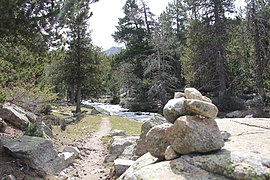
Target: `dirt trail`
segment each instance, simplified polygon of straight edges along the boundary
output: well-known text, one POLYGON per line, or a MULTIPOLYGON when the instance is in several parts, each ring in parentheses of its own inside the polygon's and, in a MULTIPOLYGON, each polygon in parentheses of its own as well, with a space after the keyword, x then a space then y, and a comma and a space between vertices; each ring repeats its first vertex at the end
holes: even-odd
POLYGON ((102 120, 101 125, 98 131, 94 133, 92 138, 85 144, 85 148, 87 148, 91 149, 91 151, 89 155, 81 162, 81 170, 79 171, 83 172, 81 179, 88 180, 90 180, 107 179, 109 174, 109 169, 104 167, 103 164, 104 159, 105 155, 105 148, 102 143, 101 140, 102 137, 108 135, 111 129, 111 125, 109 119, 110 118, 104 117, 102 120))

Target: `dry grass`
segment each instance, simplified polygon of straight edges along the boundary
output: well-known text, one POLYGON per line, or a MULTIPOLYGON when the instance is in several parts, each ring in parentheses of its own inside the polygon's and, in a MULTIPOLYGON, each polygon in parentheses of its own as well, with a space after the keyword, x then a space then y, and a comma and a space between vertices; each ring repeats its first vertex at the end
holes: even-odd
POLYGON ((100 125, 102 116, 97 115, 93 116, 87 115, 83 115, 83 117, 76 123, 67 125, 66 130, 64 131, 61 130, 59 126, 54 126, 53 128, 53 132, 62 142, 67 143, 74 141, 74 140, 86 137, 90 135, 90 133, 97 131, 100 125))
POLYGON ((122 117, 116 116, 110 116, 109 118, 112 126, 112 130, 113 129, 123 130, 126 131, 127 135, 139 135, 141 133, 141 129, 142 123, 127 119, 122 117))

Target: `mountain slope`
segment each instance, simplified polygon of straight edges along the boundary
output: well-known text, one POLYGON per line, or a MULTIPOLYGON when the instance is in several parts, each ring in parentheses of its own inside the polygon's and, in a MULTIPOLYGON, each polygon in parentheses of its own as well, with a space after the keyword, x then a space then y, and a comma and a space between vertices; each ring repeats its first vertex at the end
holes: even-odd
POLYGON ((122 49, 121 47, 112 47, 102 52, 104 53, 104 54, 108 56, 114 55, 120 53, 122 49))

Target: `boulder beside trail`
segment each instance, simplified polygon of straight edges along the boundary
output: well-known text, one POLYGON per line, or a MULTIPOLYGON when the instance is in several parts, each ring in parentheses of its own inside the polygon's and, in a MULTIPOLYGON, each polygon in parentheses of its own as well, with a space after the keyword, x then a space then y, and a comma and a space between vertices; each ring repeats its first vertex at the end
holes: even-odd
POLYGON ((246 179, 253 179, 270 180, 270 150, 269 146, 270 142, 270 120, 261 118, 227 118, 223 119, 215 119, 221 131, 228 132, 231 136, 228 141, 225 142, 225 146, 219 151, 215 151, 210 153, 195 153, 183 155, 173 160, 157 162, 157 158, 153 157, 149 152, 139 158, 118 180, 142 179, 140 180, 157 179, 181 179, 185 180, 194 179, 213 179, 224 180, 235 179, 239 180, 246 179))
MULTIPOLYGON (((132 159, 132 157, 134 154, 133 150, 130 154, 128 153, 123 153, 129 146, 133 146, 136 144, 136 140, 140 137, 138 136, 113 136, 109 143, 108 149, 109 153, 105 158, 105 162, 112 162, 116 159, 117 159, 121 154, 123 159, 132 159)), ((134 148, 131 149, 134 150, 134 148)))
POLYGON ((148 152, 147 149, 146 135, 151 128, 157 125, 160 125, 164 123, 167 123, 166 119, 162 116, 160 115, 156 115, 153 117, 148 121, 147 121, 142 125, 141 130, 140 138, 137 141, 137 143, 135 153, 137 156, 141 156, 146 153, 148 152))
MULTIPOLYGON (((21 130, 25 130, 25 129, 28 125, 30 122, 29 118, 31 113, 26 111, 20 107, 14 104, 9 103, 5 103, 0 110, 0 115, 4 120, 5 122, 9 123, 17 128, 21 130)), ((34 114, 33 117, 35 116, 34 114)))
POLYGON ((54 150, 52 142, 43 138, 28 136, 23 136, 16 139, 1 139, 3 143, 3 146, 6 152, 7 152, 11 155, 19 159, 19 160, 33 169, 38 170, 43 175, 50 173, 54 174, 55 173, 53 167, 50 166, 50 164, 53 160, 57 158, 57 152, 54 150))
POLYGON ((96 106, 91 110, 90 115, 91 115, 101 114, 110 115, 110 112, 109 112, 101 107, 97 106, 96 106))
POLYGON ((133 164, 134 164, 135 161, 129 160, 120 159, 116 159, 115 161, 114 159, 114 166, 115 174, 113 174, 117 177, 119 177, 133 164))
POLYGON ((200 118, 196 116, 182 116, 175 121, 174 125, 166 129, 166 136, 170 144, 175 151, 180 154, 186 154, 194 152, 200 152, 202 153, 209 152, 221 149, 224 145, 224 142, 217 124, 214 120, 206 118, 200 118))
POLYGON ((48 175, 52 175, 58 173, 72 163, 77 156, 79 152, 76 148, 68 147, 64 148, 62 152, 58 154, 59 153, 55 150, 51 141, 43 138, 30 136, 22 136, 15 139, 11 139, 0 135, 0 143, 3 147, 3 151, 4 151, 17 159, 20 163, 25 165, 31 169, 39 174, 39 176, 44 177, 48 175))
POLYGON ((124 130, 120 130, 114 129, 115 130, 111 130, 109 136, 113 137, 114 136, 126 136, 127 135, 125 131, 124 130))

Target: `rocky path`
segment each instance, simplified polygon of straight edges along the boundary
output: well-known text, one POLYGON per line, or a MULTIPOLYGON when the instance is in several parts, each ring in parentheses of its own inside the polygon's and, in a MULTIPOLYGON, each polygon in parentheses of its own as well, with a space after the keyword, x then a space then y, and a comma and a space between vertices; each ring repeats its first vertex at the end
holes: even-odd
POLYGON ((101 138, 104 136, 108 135, 111 129, 111 125, 109 119, 110 118, 104 117, 102 120, 101 125, 98 131, 94 133, 92 138, 85 144, 85 148, 90 149, 91 149, 90 153, 81 163, 81 169, 80 171, 82 172, 81 179, 88 180, 108 179, 109 172, 109 168, 104 167, 103 164, 104 159, 105 155, 105 148, 102 143, 101 138))

